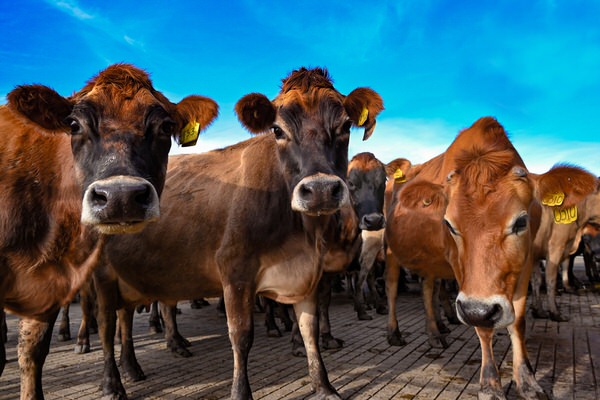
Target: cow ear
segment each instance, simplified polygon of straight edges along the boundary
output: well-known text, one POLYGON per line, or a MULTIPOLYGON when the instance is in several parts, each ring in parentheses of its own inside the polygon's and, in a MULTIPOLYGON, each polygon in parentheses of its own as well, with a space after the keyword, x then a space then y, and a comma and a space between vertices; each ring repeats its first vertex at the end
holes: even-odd
POLYGON ((597 179, 594 175, 581 168, 573 166, 560 165, 554 167, 543 175, 529 174, 535 186, 535 196, 543 205, 550 206, 559 206, 563 208, 574 206, 596 190, 598 184, 597 179))
POLYGON ((385 166, 386 174, 389 178, 401 181, 405 181, 409 170, 411 169, 412 165, 410 161, 404 158, 398 158, 393 160, 385 166))
POLYGON ((276 109, 270 100, 264 95, 257 93, 251 93, 241 98, 237 103, 235 107, 235 111, 240 122, 247 129, 252 133, 256 134, 264 132, 272 126, 276 118, 276 109))
POLYGON ((8 105, 9 107, 29 120, 47 130, 64 130, 68 128, 66 119, 72 111, 73 105, 68 99, 63 97, 52 89, 41 85, 23 85, 18 86, 7 95, 8 105))
POLYGON ((380 95, 370 88, 357 88, 350 93, 344 100, 344 106, 347 113, 355 126, 365 128, 363 140, 367 140, 372 134, 376 124, 376 116, 384 109, 383 105, 383 101, 380 95))
POLYGON ((213 100, 206 97, 196 95, 192 95, 183 99, 176 105, 177 115, 180 124, 181 130, 175 134, 176 141, 183 147, 192 146, 196 144, 200 132, 209 126, 215 120, 218 115, 218 104, 213 100))

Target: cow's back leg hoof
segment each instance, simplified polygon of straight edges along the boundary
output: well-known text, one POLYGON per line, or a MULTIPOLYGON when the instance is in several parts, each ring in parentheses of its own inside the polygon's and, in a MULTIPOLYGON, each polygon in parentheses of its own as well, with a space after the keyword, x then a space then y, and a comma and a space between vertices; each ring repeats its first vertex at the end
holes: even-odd
POLYGON ((405 340, 402 336, 398 329, 393 330, 395 331, 389 332, 388 331, 387 340, 389 345, 394 346, 402 346, 406 345, 407 342, 405 340))
POLYGON ((370 320, 374 319, 367 313, 365 309, 361 309, 363 310, 357 311, 357 318, 360 320, 370 320))
POLYGON ((344 343, 344 341, 340 339, 335 338, 330 334, 326 335, 322 335, 321 341, 323 350, 324 349, 331 350, 339 349, 343 347, 344 343))
POLYGON ((130 366, 125 366, 123 367, 125 372, 129 379, 133 382, 141 381, 146 379, 146 377, 141 367, 136 362, 136 365, 130 366))
POLYGON ((506 400, 506 397, 504 393, 501 389, 497 388, 489 387, 489 386, 485 388, 481 388, 479 392, 478 393, 478 400, 506 400))
POLYGON ((569 317, 564 315, 559 312, 551 312, 550 311, 549 316, 552 321, 560 322, 564 322, 569 321, 569 317))
POLYGON ((535 308, 533 308, 531 309, 533 318, 538 319, 548 319, 550 315, 549 312, 543 309, 535 308))
POLYGON ((386 315, 388 314, 388 310, 387 306, 383 305, 380 305, 376 307, 376 313, 380 315, 386 315))
POLYGON ((306 351, 304 345, 302 344, 293 343, 292 348, 292 355, 296 357, 306 357, 306 351))
POLYGON ((270 327, 272 328, 267 327, 267 337, 277 338, 282 337, 282 334, 278 327, 270 327))
POLYGON ((450 329, 443 323, 439 322, 437 323, 438 331, 442 334, 447 334, 451 332, 450 329))
POLYGON ((59 332, 57 336, 57 339, 59 342, 63 342, 71 340, 71 335, 69 331, 65 331, 67 332, 59 332))
POLYGON ((74 353, 77 354, 86 354, 91 352, 91 349, 89 344, 76 344, 74 348, 74 353))

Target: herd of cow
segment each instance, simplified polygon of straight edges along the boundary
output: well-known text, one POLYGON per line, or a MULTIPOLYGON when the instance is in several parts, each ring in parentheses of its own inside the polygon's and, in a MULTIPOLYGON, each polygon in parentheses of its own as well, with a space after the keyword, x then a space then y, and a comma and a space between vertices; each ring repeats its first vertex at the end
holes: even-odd
MULTIPOLYGON (((326 69, 297 69, 283 80, 279 94, 272 100, 257 92, 242 97, 234 107, 241 124, 256 136, 237 144, 202 154, 168 156, 172 138, 182 145, 194 144, 199 134, 218 116, 218 104, 208 98, 191 94, 175 105, 154 88, 146 72, 128 64, 115 64, 100 72, 76 93, 66 98, 42 85, 18 86, 7 95, 7 104, 0 106, 0 273, 0 309, 20 315, 18 357, 21 379, 21 399, 43 399, 42 370, 59 310, 79 292, 94 290, 105 365, 101 388, 104 398, 127 399, 114 356, 114 338, 118 322, 121 338, 121 368, 135 380, 144 377, 134 353, 131 329, 135 307, 160 300, 171 346, 182 350, 189 343, 176 331, 175 306, 179 301, 223 295, 234 365, 230 396, 235 399, 252 399, 246 364, 253 339, 253 312, 257 295, 294 307, 295 351, 305 354, 316 399, 339 399, 321 358, 320 348, 342 345, 331 333, 327 314, 332 274, 344 271, 356 259, 361 267, 356 279, 355 305, 359 318, 369 318, 364 309, 363 286, 380 251, 385 253, 385 286, 387 297, 388 341, 392 346, 404 344, 396 317, 396 296, 402 267, 421 276, 429 340, 432 346, 447 346, 440 310, 442 305, 449 321, 473 325, 479 338, 482 354, 480 399, 505 399, 491 344, 495 329, 508 328, 513 348, 513 377, 520 395, 526 399, 551 399, 535 379, 525 346, 526 300, 531 276, 536 315, 564 321, 554 299, 559 265, 583 245, 591 281, 599 278, 595 265, 600 259, 600 180, 589 172, 571 165, 560 165, 541 175, 529 172, 498 121, 486 116, 460 132, 444 153, 418 166, 400 158, 385 165, 368 152, 348 159, 350 128, 364 128, 364 141, 372 135, 384 101, 370 88, 357 88, 346 96, 336 91, 326 69), (544 260, 548 310, 544 310, 539 292, 542 278, 539 261, 544 260), (443 281, 456 279, 459 291, 452 307, 443 281)), ((0 335, 0 374, 5 366, 5 335, 0 335)), ((90 348, 83 333, 78 344, 80 352, 90 348)))

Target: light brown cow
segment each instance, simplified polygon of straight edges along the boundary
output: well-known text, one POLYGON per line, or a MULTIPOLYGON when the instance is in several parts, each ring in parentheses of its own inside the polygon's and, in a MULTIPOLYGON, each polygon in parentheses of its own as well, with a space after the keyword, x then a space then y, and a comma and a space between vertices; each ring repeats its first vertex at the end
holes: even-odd
MULTIPOLYGON (((105 374, 102 386, 103 394, 117 398, 126 398, 114 357, 115 311, 121 294, 127 305, 150 299, 172 304, 179 300, 224 295, 229 333, 233 351, 234 367, 231 395, 233 399, 248 399, 252 397, 247 371, 247 361, 253 338, 253 308, 257 294, 294 306, 308 355, 309 373, 318 399, 339 399, 338 394, 329 382, 318 347, 316 288, 322 274, 325 255, 338 243, 339 227, 346 223, 338 218, 340 208, 349 206, 349 193, 344 181, 348 163, 348 144, 351 125, 365 127, 365 138, 369 137, 375 127, 375 118, 383 108, 380 96, 369 88, 358 88, 345 97, 334 88, 326 70, 301 68, 284 79, 280 93, 272 102, 261 94, 248 94, 237 103, 236 112, 241 122, 253 133, 269 132, 223 149, 201 154, 172 157, 161 205, 162 218, 139 234, 123 237, 121 241, 107 243, 106 256, 107 267, 95 272, 95 280, 98 297, 100 333, 105 354, 105 374)), ((133 354, 133 346, 122 346, 123 367, 136 378, 143 376, 133 354)), ((119 316, 131 320, 133 309, 125 308, 119 316)), ((128 338, 130 333, 121 331, 122 336, 128 338)))
MULTIPOLYGON (((575 252, 578 246, 582 228, 590 221, 600 221, 600 180, 597 180, 595 190, 579 202, 568 208, 547 207, 543 208, 540 229, 535 237, 534 248, 536 260, 545 260, 545 277, 547 297, 547 311, 543 308, 540 290, 542 277, 539 262, 535 263, 531 281, 533 297, 532 310, 535 317, 542 318, 550 318, 555 321, 568 321, 568 316, 560 313, 556 303, 556 286, 559 267, 563 261, 567 260, 570 254, 575 252)), ((563 281, 568 286, 567 268, 564 268, 563 281)), ((558 202, 557 207, 563 203, 558 196, 556 200, 548 200, 554 204, 558 202)))
MULTIPOLYGON (((49 88, 41 85, 19 86, 7 95, 8 104, 0 107, 0 286, 0 307, 21 316, 18 355, 21 377, 21 399, 43 399, 41 379, 42 367, 49 350, 52 328, 61 305, 71 300, 79 288, 89 277, 105 242, 105 235, 137 232, 159 217, 159 196, 162 191, 172 135, 180 139, 181 130, 191 122, 195 132, 209 124, 218 112, 214 100, 192 95, 175 105, 155 90, 146 72, 130 65, 118 63, 102 71, 71 97, 65 98, 49 88)), ((0 372, 4 365, 4 344, 0 353, 0 372)))
MULTIPOLYGON (((553 193, 562 193, 565 197, 560 207, 569 207, 576 204, 595 189, 596 180, 594 176, 576 167, 557 167, 542 175, 529 173, 519 155, 510 142, 502 126, 494 118, 486 117, 475 122, 470 128, 463 130, 445 152, 422 165, 409 181, 395 192, 391 206, 394 211, 403 198, 403 191, 411 201, 403 205, 427 222, 403 226, 413 234, 404 236, 404 240, 385 236, 387 241, 395 243, 394 254, 407 253, 402 257, 446 259, 451 266, 460 287, 456 302, 457 315, 462 322, 475 328, 480 341, 482 355, 480 399, 505 399, 492 348, 493 333, 496 329, 507 328, 511 337, 513 357, 513 377, 520 395, 527 399, 547 399, 548 396, 537 382, 527 356, 525 344, 525 318, 527 290, 534 259, 533 250, 533 239, 539 224, 541 201, 553 193)), ((389 227, 406 220, 391 221, 392 211, 387 221, 389 227)))

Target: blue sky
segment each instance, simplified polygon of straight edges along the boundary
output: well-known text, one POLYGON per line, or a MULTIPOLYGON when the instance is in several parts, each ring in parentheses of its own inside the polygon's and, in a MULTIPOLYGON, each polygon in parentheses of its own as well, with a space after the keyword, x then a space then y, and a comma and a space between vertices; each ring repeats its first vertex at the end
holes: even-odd
POLYGON ((339 91, 346 94, 358 86, 369 86, 383 95, 385 107, 372 138, 362 143, 359 130, 351 137, 350 156, 361 151, 371 151, 385 163, 402 156, 418 164, 444 151, 459 131, 484 115, 494 116, 502 123, 531 171, 541 173, 560 161, 582 166, 600 175, 600 4, 598 0, 436 1, 302 1, 298 2, 249 0, 231 1, 131 1, 105 2, 77 0, 1 0, 0 25, 0 103, 15 84, 44 83, 66 96, 82 87, 86 80, 114 62, 129 62, 149 71, 155 86, 175 102, 189 94, 205 94, 220 103, 220 118, 202 135, 197 146, 184 151, 201 151, 233 144, 250 136, 238 123, 233 110, 236 101, 249 92, 261 92, 272 98, 277 94, 281 79, 298 67, 327 66, 339 91))

